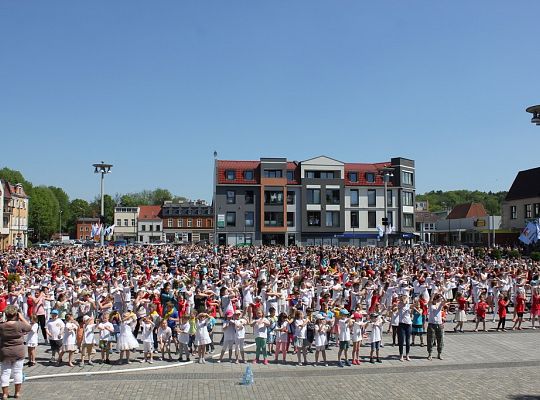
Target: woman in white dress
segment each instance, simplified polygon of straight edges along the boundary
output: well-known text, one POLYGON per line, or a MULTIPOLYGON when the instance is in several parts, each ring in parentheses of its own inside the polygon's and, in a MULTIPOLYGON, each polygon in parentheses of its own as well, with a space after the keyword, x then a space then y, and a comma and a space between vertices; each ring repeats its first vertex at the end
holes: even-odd
POLYGON ((136 322, 136 316, 131 312, 127 312, 123 314, 122 320, 120 324, 120 332, 118 336, 117 343, 117 348, 120 352, 120 363, 125 355, 126 363, 127 364, 131 363, 129 359, 130 355, 130 351, 138 348, 139 344, 132 332, 132 327, 136 322))
POLYGON ((205 359, 206 345, 210 344, 211 340, 207 326, 209 322, 209 315, 206 313, 199 313, 197 316, 196 328, 195 339, 195 345, 198 346, 198 362, 204 365, 205 359))

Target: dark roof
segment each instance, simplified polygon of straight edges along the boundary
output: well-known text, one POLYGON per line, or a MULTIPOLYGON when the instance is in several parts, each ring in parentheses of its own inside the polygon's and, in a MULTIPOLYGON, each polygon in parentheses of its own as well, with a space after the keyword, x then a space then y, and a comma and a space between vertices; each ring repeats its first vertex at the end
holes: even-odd
POLYGON ((536 197, 540 197, 540 167, 527 170, 520 171, 517 175, 505 199, 506 201, 513 200, 531 198, 536 197))
POLYGON ((446 218, 447 219, 452 219, 473 218, 484 217, 488 215, 482 203, 465 203, 461 204, 455 206, 446 218))
POLYGON ((415 221, 421 223, 433 223, 441 219, 441 217, 437 214, 427 211, 415 211, 415 221))
POLYGON ((90 223, 99 222, 99 218, 85 217, 79 217, 76 222, 79 223, 90 223))

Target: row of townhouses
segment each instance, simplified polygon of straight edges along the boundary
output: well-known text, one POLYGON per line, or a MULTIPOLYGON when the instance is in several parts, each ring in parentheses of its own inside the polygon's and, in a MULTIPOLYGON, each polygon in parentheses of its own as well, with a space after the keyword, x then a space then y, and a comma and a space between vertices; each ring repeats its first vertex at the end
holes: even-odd
POLYGON ((16 247, 23 248, 27 246, 28 242, 28 209, 29 200, 23 188, 22 184, 13 184, 4 180, 0 180, 0 214, 2 217, 0 220, 0 250, 6 250, 12 247, 16 247))
POLYGON ((221 245, 254 244, 308 245, 329 244, 377 244, 379 233, 387 222, 389 243, 396 244, 409 241, 414 237, 415 165, 413 160, 399 157, 380 163, 347 163, 324 156, 299 162, 280 158, 262 158, 256 161, 216 160, 214 198, 217 242, 221 245))
MULTIPOLYGON (((196 243, 202 241, 210 242, 213 238, 213 208, 204 201, 200 201, 179 203, 166 202, 161 206, 116 207, 114 211, 114 240, 124 240, 129 243, 156 243, 160 242, 175 243, 196 243)), ((92 225, 99 222, 99 218, 79 218, 76 229, 77 233, 77 240, 99 239, 91 237, 92 225)))

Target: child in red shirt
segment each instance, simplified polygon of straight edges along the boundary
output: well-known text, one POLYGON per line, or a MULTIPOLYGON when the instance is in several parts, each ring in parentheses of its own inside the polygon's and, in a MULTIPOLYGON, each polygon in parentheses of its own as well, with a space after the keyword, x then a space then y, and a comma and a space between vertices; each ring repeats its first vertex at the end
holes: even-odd
POLYGON ((474 330, 476 332, 478 332, 478 327, 480 322, 482 322, 483 326, 483 331, 486 331, 486 325, 485 323, 486 313, 489 306, 487 302, 485 300, 485 296, 481 294, 479 301, 476 305, 476 326, 474 330))
POLYGON ((521 330, 521 324, 523 320, 523 316, 525 312, 525 304, 526 300, 524 291, 518 291, 518 292, 515 299, 515 312, 517 315, 517 317, 512 328, 512 331, 516 329, 521 330))
POLYGON ((506 319, 507 313, 507 307, 509 302, 507 297, 504 297, 503 294, 499 294, 498 305, 498 311, 499 321, 496 330, 497 332, 502 326, 502 332, 506 331, 505 326, 506 319))

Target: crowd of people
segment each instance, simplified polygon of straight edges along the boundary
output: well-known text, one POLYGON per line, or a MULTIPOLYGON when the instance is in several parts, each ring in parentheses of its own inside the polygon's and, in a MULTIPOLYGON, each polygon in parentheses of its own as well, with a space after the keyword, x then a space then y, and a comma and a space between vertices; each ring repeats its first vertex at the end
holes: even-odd
POLYGON ((286 362, 291 351, 298 366, 312 362, 321 366, 335 361, 339 367, 359 364, 363 346, 367 346, 364 356, 371 363, 381 363, 380 349, 386 344, 398 347, 400 361, 410 361, 410 349, 417 339, 422 347, 426 343, 428 359, 443 358, 444 331, 463 332, 467 319, 475 322, 474 331, 486 330, 486 320, 498 321, 497 331, 520 330, 527 324, 534 330, 540 319, 540 263, 525 258, 496 260, 467 248, 435 246, 374 248, 370 247, 272 247, 142 246, 83 248, 67 246, 49 249, 29 248, 0 253, 0 318, 6 322, 0 325, 0 360, 2 364, 2 388, 6 387, 12 372, 17 385, 22 365, 21 346, 26 346, 28 366, 36 364, 36 346, 50 345, 51 361, 55 364, 92 365, 95 357, 106 363, 131 363, 136 349, 143 352, 139 362, 152 363, 156 356, 169 360, 205 362, 206 352, 213 352, 216 341, 222 345, 218 361, 246 362, 245 340, 253 338, 255 343, 255 363, 286 362), (23 342, 11 339, 18 350, 11 354, 4 350, 14 330, 25 336, 23 342), (326 353, 329 346, 337 346, 337 360, 329 360, 326 353), (220 326, 220 340, 213 338, 216 325, 220 326), (511 310, 512 326, 506 325, 507 311, 511 310), (114 352, 119 352, 119 360, 109 359, 114 352), (314 360, 307 359, 314 352, 314 360))

